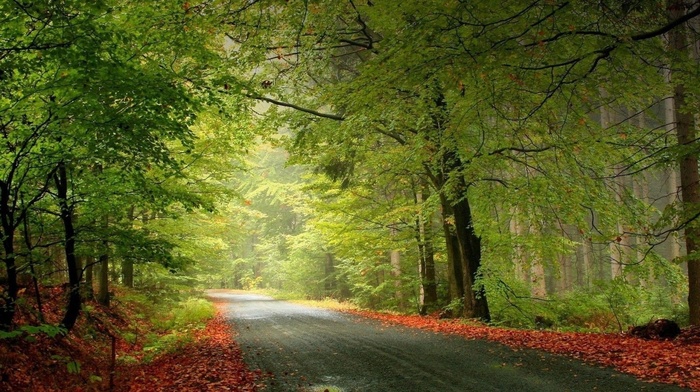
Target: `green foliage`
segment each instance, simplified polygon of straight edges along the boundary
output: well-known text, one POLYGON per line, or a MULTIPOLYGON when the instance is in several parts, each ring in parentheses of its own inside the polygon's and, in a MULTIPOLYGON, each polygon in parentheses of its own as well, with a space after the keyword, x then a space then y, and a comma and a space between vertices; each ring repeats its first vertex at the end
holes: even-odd
POLYGON ((36 340, 38 335, 43 335, 53 339, 58 336, 63 336, 67 334, 66 328, 50 324, 42 324, 37 326, 27 325, 23 325, 11 331, 4 331, 0 330, 0 339, 11 339, 19 337, 24 337, 25 340, 32 342, 36 340))
POLYGON ((167 302, 159 306, 158 317, 152 319, 153 324, 163 331, 185 331, 191 329, 202 328, 207 320, 211 319, 215 313, 215 309, 212 303, 202 298, 189 298, 178 302, 167 302))
POLYGON ((494 323, 508 326, 525 328, 540 327, 538 320, 544 320, 548 328, 564 330, 607 332, 621 332, 634 325, 642 325, 659 318, 671 319, 682 324, 687 316, 687 307, 681 304, 680 294, 676 288, 666 285, 645 286, 638 283, 625 282, 622 278, 609 281, 601 281, 589 288, 580 288, 558 295, 553 295, 545 300, 530 297, 528 288, 520 282, 508 284, 502 282, 500 290, 490 290, 494 314, 494 323))
POLYGON ((81 368, 80 362, 76 361, 69 357, 58 355, 52 355, 51 358, 58 361, 65 363, 67 369, 69 374, 80 374, 81 368))
MULTIPOLYGON (((160 297, 157 303, 153 303, 152 296, 132 292, 128 297, 128 301, 135 301, 144 308, 149 316, 149 325, 153 325, 153 330, 146 332, 145 336, 141 337, 131 332, 126 331, 121 334, 122 338, 129 342, 143 339, 143 350, 145 354, 145 360, 149 361, 164 353, 178 351, 182 349, 193 341, 193 332, 204 327, 207 321, 215 315, 215 309, 213 304, 205 299, 198 297, 174 297, 170 294, 160 297)), ((137 362, 137 358, 127 356, 119 360, 126 362, 137 362)))

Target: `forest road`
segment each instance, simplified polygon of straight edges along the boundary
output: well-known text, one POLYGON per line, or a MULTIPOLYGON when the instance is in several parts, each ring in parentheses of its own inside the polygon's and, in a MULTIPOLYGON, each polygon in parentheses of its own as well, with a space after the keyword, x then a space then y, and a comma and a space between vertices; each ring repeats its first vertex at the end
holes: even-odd
POLYGON ((243 350, 245 360, 249 367, 274 374, 265 379, 266 391, 401 391, 506 391, 510 392, 529 391, 545 392, 582 391, 679 391, 685 390, 671 385, 647 383, 612 370, 588 365, 576 360, 528 349, 514 350, 498 343, 481 340, 469 340, 456 336, 449 336, 397 326, 385 326, 376 321, 338 312, 308 307, 253 294, 218 291, 208 293, 218 302, 225 302, 224 315, 234 326, 238 334, 235 338, 243 350))

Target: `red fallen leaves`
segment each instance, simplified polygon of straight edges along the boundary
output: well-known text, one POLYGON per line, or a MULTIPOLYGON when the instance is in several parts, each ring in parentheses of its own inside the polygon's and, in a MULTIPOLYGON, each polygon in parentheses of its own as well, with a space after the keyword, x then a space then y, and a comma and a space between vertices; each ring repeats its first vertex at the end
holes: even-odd
MULTIPOLYGON (((241 352, 233 338, 233 331, 219 315, 208 323, 207 327, 197 333, 193 343, 185 347, 183 352, 164 355, 148 365, 132 364, 119 364, 115 370, 114 389, 109 388, 111 361, 111 330, 135 332, 140 336, 150 329, 150 325, 137 319, 134 315, 144 310, 132 308, 133 304, 125 303, 107 309, 93 302, 88 302, 92 311, 83 313, 76 327, 67 337, 51 339, 43 335, 36 336, 36 341, 30 342, 23 338, 11 339, 0 339, 0 391, 65 392, 114 391, 202 391, 206 390, 227 391, 254 391, 259 374, 248 370, 243 361, 241 352), (80 373, 70 373, 67 364, 70 360, 80 365, 80 373)), ((44 315, 47 323, 57 324, 62 316, 62 307, 65 291, 63 287, 41 289, 45 307, 44 315)), ((121 339, 116 339, 116 356, 128 355, 136 358, 141 358, 141 344, 131 344, 121 339)), ((19 325, 36 325, 38 321, 29 306, 19 307, 16 318, 19 325)), ((24 300, 31 306, 32 299, 30 295, 24 300)))
POLYGON ((439 320, 433 317, 396 315, 362 311, 348 311, 354 314, 392 324, 397 324, 442 333, 459 335, 469 339, 486 339, 502 343, 516 349, 522 347, 538 349, 553 353, 574 357, 587 362, 609 366, 643 380, 674 384, 700 391, 700 328, 691 328, 684 331, 675 341, 649 341, 622 334, 570 333, 547 331, 518 330, 466 324, 461 320, 439 320))
POLYGON ((195 342, 190 345, 182 352, 164 355, 148 365, 142 365, 118 370, 119 374, 116 391, 138 392, 143 391, 256 391, 259 372, 250 371, 242 360, 242 352, 232 337, 233 331, 219 313, 196 337, 195 342))

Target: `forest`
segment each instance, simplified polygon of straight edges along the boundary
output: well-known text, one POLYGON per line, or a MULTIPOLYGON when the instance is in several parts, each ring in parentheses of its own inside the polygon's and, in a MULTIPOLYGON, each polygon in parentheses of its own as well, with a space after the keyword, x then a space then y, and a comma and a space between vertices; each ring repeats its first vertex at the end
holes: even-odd
POLYGON ((199 297, 204 289, 264 290, 279 297, 347 302, 362 309, 480 320, 490 325, 529 329, 621 333, 661 318, 686 326, 700 326, 700 193, 698 125, 700 110, 700 3, 696 0, 515 0, 498 3, 484 0, 213 0, 148 2, 128 0, 2 0, 0 12, 0 347, 22 337, 85 336, 86 321, 114 340, 117 328, 97 315, 135 299, 170 309, 205 307, 199 297))

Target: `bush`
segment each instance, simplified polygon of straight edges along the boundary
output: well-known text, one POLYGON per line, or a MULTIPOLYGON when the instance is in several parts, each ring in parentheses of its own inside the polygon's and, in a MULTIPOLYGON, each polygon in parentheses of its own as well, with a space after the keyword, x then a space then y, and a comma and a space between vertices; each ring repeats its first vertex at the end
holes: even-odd
POLYGON ((587 288, 581 288, 557 295, 551 295, 545 300, 531 298, 528 288, 519 282, 505 282, 500 279, 498 284, 488 286, 491 311, 493 324, 519 328, 543 327, 564 330, 606 332, 617 332, 626 331, 629 326, 644 324, 660 318, 673 320, 682 325, 687 322, 687 306, 678 299, 684 296, 668 284, 645 285, 629 283, 622 279, 617 279, 612 281, 598 282, 587 288))

